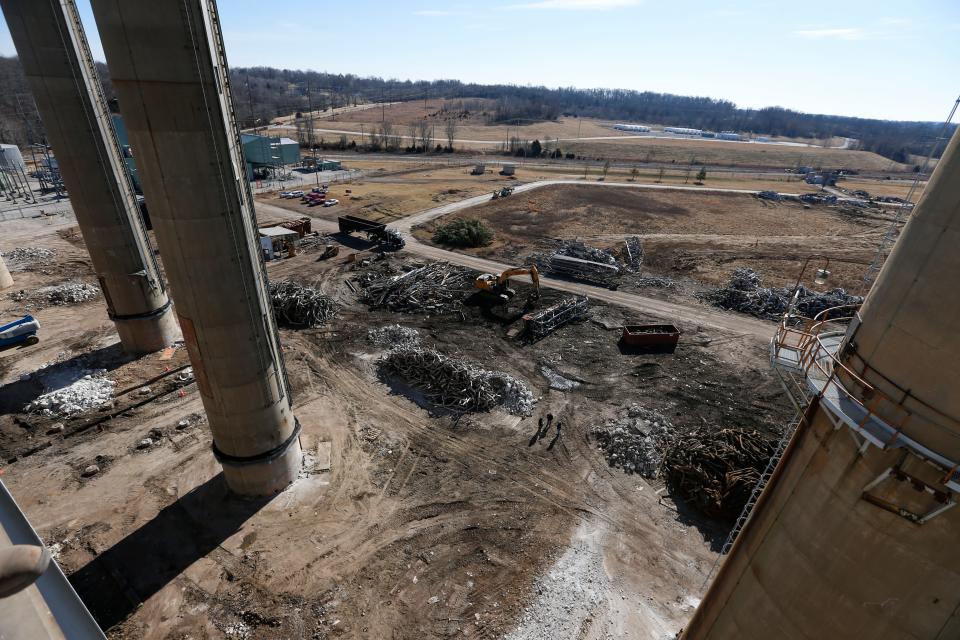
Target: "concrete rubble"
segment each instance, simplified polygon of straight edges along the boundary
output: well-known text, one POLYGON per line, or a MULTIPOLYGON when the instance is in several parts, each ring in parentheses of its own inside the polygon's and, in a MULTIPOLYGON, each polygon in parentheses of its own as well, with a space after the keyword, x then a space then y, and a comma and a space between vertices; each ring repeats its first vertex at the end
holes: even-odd
POLYGON ((633 404, 621 416, 594 430, 593 434, 606 456, 609 465, 623 470, 627 473, 637 473, 648 479, 654 479, 660 476, 665 455, 677 435, 677 428, 660 413, 637 404, 633 404))
POLYGON ((4 259, 15 265, 23 266, 46 265, 55 259, 57 255, 56 250, 38 247, 19 247, 3 254, 4 259))
MULTIPOLYGON (((603 567, 603 557, 598 544, 590 538, 582 538, 574 541, 546 573, 537 577, 534 586, 535 599, 525 609, 517 627, 505 636, 506 640, 532 640, 578 638, 583 637, 584 626, 597 616, 598 609, 607 603, 611 587, 610 580, 603 567)), ((603 639, 613 637, 601 629, 603 639)))
POLYGON ((422 392, 427 400, 437 406, 461 412, 483 412, 499 407, 514 415, 530 415, 535 401, 533 395, 524 383, 503 372, 488 371, 478 366, 455 357, 445 355, 433 349, 401 345, 385 354, 378 363, 381 374, 388 378, 394 376, 422 392))
MULTIPOLYGON (((778 320, 786 313, 794 292, 791 288, 762 287, 762 277, 754 270, 741 266, 732 272, 728 285, 706 295, 706 299, 717 307, 741 312, 765 319, 778 320)), ((845 290, 839 288, 824 292, 815 292, 800 284, 795 313, 810 318, 829 308, 845 305, 860 304, 864 301, 862 297, 849 295, 845 290)))
POLYGON ((76 304, 89 301, 97 297, 100 293, 99 287, 91 284, 79 282, 68 282, 57 285, 42 287, 32 292, 21 290, 10 295, 14 301, 27 301, 41 304, 64 305, 76 304))
POLYGON ((48 382, 44 386, 48 391, 23 407, 25 412, 38 414, 48 417, 69 417, 101 406, 111 401, 116 384, 113 380, 106 377, 106 371, 101 369, 89 372, 73 382, 61 387, 54 381, 52 385, 48 382))
POLYGON ((333 299, 313 288, 289 281, 279 281, 269 283, 269 292, 274 311, 278 321, 282 325, 294 328, 312 328, 324 325, 335 316, 339 308, 333 299))

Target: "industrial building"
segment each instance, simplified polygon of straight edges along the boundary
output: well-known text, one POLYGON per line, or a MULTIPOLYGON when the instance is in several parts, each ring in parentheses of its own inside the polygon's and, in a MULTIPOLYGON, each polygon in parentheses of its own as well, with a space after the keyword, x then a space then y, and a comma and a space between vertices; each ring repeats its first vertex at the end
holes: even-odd
POLYGON ((630 124, 619 123, 614 125, 614 129, 619 130, 637 133, 641 133, 650 132, 651 128, 647 126, 642 125, 630 124))
POLYGON ((118 113, 112 113, 112 122, 117 138, 122 157, 131 181, 135 189, 138 193, 142 193, 142 188, 140 183, 133 151, 130 146, 128 134, 122 116, 118 113))
POLYGON ((702 130, 698 129, 691 128, 677 127, 664 127, 663 131, 666 133, 670 133, 678 135, 698 136, 702 134, 702 130))
POLYGON ((263 175, 272 172, 283 172, 285 167, 298 164, 300 160, 300 148, 297 141, 283 137, 270 137, 244 133, 240 135, 246 170, 246 177, 248 181, 253 181, 258 174, 263 175))

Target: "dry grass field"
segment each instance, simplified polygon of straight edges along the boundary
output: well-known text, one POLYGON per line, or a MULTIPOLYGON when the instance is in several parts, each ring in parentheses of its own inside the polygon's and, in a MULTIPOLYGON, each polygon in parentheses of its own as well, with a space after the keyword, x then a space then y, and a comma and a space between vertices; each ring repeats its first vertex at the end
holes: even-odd
POLYGON ((645 250, 645 266, 651 273, 676 278, 689 278, 711 285, 724 283, 733 269, 745 265, 760 271, 767 284, 783 286, 794 282, 806 257, 815 253, 830 256, 831 285, 856 290, 876 249, 878 239, 890 220, 882 214, 817 206, 808 209, 799 204, 767 202, 748 195, 567 186, 548 187, 452 214, 415 229, 415 236, 428 242, 437 225, 459 218, 481 218, 497 234, 493 244, 468 252, 517 264, 527 261, 531 253, 548 251, 554 240, 579 238, 595 246, 612 247, 621 243, 625 235, 641 235, 645 250))

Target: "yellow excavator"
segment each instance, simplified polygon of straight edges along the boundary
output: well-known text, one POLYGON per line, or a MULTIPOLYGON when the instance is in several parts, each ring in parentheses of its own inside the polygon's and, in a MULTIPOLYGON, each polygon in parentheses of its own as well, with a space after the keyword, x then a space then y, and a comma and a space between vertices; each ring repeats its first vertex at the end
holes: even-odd
POLYGON ((514 276, 529 275, 532 281, 534 289, 530 296, 529 300, 537 300, 540 296, 539 272, 535 264, 528 267, 517 267, 508 269, 498 274, 483 274, 477 277, 474 283, 475 288, 479 290, 492 304, 507 304, 516 294, 516 290, 509 288, 509 279, 514 276))

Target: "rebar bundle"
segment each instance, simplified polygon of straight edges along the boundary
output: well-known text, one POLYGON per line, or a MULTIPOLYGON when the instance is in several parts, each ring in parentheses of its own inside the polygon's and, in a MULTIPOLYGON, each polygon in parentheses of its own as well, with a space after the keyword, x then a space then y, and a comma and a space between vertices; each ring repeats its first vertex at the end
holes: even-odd
POLYGON ((269 291, 275 315, 280 324, 294 328, 311 328, 321 326, 330 321, 337 314, 338 306, 331 298, 312 288, 290 281, 270 282, 269 291))
POLYGON ((519 415, 529 415, 535 400, 524 383, 503 372, 492 372, 454 357, 446 356, 435 350, 412 345, 403 345, 390 351, 379 360, 380 372, 387 376, 395 376, 422 392, 427 400, 437 406, 461 412, 483 412, 500 405, 508 412, 519 415))
POLYGON ((688 504, 695 507, 709 517, 731 521, 738 516, 765 468, 776 447, 776 438, 758 431, 735 428, 717 428, 705 426, 677 436, 667 452, 663 462, 666 477, 671 489, 688 504))
MULTIPOLYGON (((756 316, 760 318, 778 320, 787 310, 794 292, 786 288, 763 288, 761 276, 751 269, 742 267, 734 270, 727 286, 710 293, 705 297, 715 306, 756 316)), ((811 318, 822 311, 837 306, 859 304, 863 302, 863 297, 848 295, 841 287, 825 292, 815 292, 801 285, 798 289, 798 297, 795 309, 796 313, 811 318)))
POLYGON ((361 297, 363 301, 373 307, 386 307, 394 311, 413 313, 433 313, 438 314, 459 312, 462 308, 462 289, 471 281, 471 272, 463 267, 454 266, 444 262, 433 262, 397 276, 374 277, 360 281, 364 288, 361 297))
POLYGON ((589 300, 586 296, 566 298, 551 306, 536 313, 524 316, 524 326, 529 338, 534 341, 541 339, 567 323, 581 319, 586 316, 589 300))

